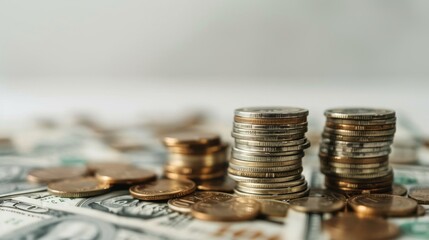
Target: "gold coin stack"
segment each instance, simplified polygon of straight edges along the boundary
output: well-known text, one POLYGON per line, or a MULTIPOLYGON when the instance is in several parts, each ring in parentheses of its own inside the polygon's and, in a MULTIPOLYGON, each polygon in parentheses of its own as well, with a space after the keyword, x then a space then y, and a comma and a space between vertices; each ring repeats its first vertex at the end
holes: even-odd
POLYGON ((388 156, 391 151, 390 147, 393 141, 396 121, 395 112, 391 110, 363 108, 338 108, 325 111, 325 115, 327 119, 325 127, 322 136, 319 154, 321 166, 321 172, 325 174, 325 184, 329 189, 351 195, 366 193, 386 193, 392 191, 393 173, 392 169, 389 167, 388 156))
POLYGON ((196 181, 208 180, 221 178, 226 175, 227 160, 227 149, 228 145, 221 142, 220 136, 216 134, 197 132, 183 132, 167 135, 163 140, 164 145, 168 148, 168 154, 167 161, 164 167, 164 176, 171 179, 188 179, 196 181))
POLYGON ((249 108, 235 109, 234 124, 232 136, 235 140, 235 145, 233 149, 228 171, 229 176, 238 183, 234 191, 236 195, 261 199, 281 199, 285 200, 292 199, 304 196, 308 194, 308 187, 304 177, 301 175, 302 171, 302 159, 304 155, 304 149, 308 148, 310 145, 305 136, 307 129, 307 120, 308 110, 300 108, 286 107, 253 107, 249 108))

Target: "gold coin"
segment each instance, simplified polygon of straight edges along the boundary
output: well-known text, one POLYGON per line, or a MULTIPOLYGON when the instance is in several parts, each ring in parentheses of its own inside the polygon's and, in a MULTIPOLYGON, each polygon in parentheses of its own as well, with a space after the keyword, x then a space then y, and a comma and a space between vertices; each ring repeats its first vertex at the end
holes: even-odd
POLYGON ((62 180, 80 177, 82 177, 88 174, 88 172, 87 168, 83 167, 49 167, 51 168, 35 169, 30 171, 27 176, 27 179, 32 182, 39 183, 48 183, 62 180))
POLYGON ((209 174, 214 172, 218 172, 224 170, 226 170, 227 165, 226 161, 225 163, 208 167, 194 166, 196 167, 181 167, 173 165, 169 165, 169 164, 164 165, 164 170, 167 172, 171 172, 181 174, 195 174, 193 175, 200 174, 209 174))
POLYGON ((401 216, 406 216, 411 215, 416 212, 417 206, 417 202, 411 199, 405 197, 385 194, 366 194, 364 195, 359 195, 351 197, 348 202, 350 207, 355 211, 360 214, 365 215, 370 215, 390 217, 401 216))
POLYGON ((206 198, 228 199, 233 195, 229 194, 228 194, 220 192, 215 192, 206 191, 202 192, 195 192, 179 198, 169 199, 168 204, 169 208, 175 211, 181 212, 183 213, 187 213, 191 212, 191 207, 196 203, 206 198))
POLYGON ((208 167, 216 165, 225 164, 226 162, 227 156, 226 151, 221 151, 215 153, 204 155, 188 155, 173 153, 169 153, 167 157, 167 164, 172 166, 181 167, 208 167))
POLYGON ((261 206, 259 202, 253 199, 230 196, 228 199, 223 198, 219 199, 215 197, 209 197, 193 205, 191 209, 191 213, 193 217, 203 220, 216 221, 239 221, 250 220, 256 218, 260 212, 261 206))
POLYGON ((336 216, 323 222, 323 229, 329 233, 330 239, 339 240, 346 239, 350 240, 373 239, 392 239, 400 235, 400 229, 395 225, 383 219, 379 218, 360 218, 353 214, 345 214, 336 216))
POLYGON ((208 180, 213 179, 220 178, 226 175, 226 172, 223 170, 221 170, 216 172, 204 174, 182 174, 171 172, 164 171, 164 175, 166 178, 179 180, 183 179, 200 180, 208 180))
POLYGON ((165 200, 180 197, 191 193, 195 191, 197 185, 193 181, 189 180, 178 180, 161 179, 147 183, 132 186, 129 190, 132 196, 139 199, 144 200, 165 200))
POLYGON ((78 178, 65 180, 48 184, 48 191, 52 194, 61 197, 73 198, 78 197, 87 197, 99 195, 105 193, 109 191, 110 185, 106 183, 99 182, 96 178, 92 177, 87 177, 83 178, 78 178))
POLYGON ((87 163, 87 167, 90 172, 93 173, 94 173, 101 170, 108 169, 125 169, 134 167, 131 164, 123 162, 94 162, 92 163, 87 163))
POLYGON ((213 191, 222 192, 233 193, 236 185, 236 182, 226 175, 224 178, 218 179, 208 180, 202 181, 198 184, 197 188, 200 190, 205 191, 213 191))
POLYGON ((171 153, 174 153, 190 155, 203 155, 212 154, 220 151, 224 151, 228 148, 228 144, 222 144, 220 145, 209 146, 199 147, 194 147, 184 146, 186 147, 180 146, 171 146, 166 149, 171 153))
POLYGON ((415 187, 411 187, 408 196, 411 198, 415 200, 420 204, 429 204, 429 186, 413 186, 415 187))
POLYGON ((294 124, 298 124, 302 123, 307 122, 307 117, 284 118, 249 118, 237 116, 234 116, 234 121, 238 123, 243 123, 259 125, 277 125, 294 124))
POLYGON ((219 135, 211 133, 191 131, 189 132, 182 132, 172 133, 167 136, 164 137, 163 142, 166 146, 172 147, 179 146, 190 146, 188 147, 196 146, 200 146, 202 145, 207 146, 220 145, 220 139, 219 135))
POLYGON ((392 195, 405 196, 407 195, 407 188, 402 185, 397 184, 393 184, 392 187, 392 191, 391 193, 392 195))
POLYGON ((156 179, 156 174, 152 171, 144 169, 138 168, 130 168, 122 169, 103 169, 96 172, 95 176, 99 181, 111 184, 133 184, 145 182, 150 181, 156 179))
POLYGON ((345 204, 344 201, 342 201, 338 199, 326 196, 322 196, 324 197, 306 197, 295 199, 289 201, 291 208, 297 211, 309 213, 326 213, 335 212, 339 211, 344 208, 345 204))
POLYGON ((261 205, 261 208, 260 215, 265 218, 272 221, 279 222, 283 222, 285 217, 287 216, 287 213, 289 208, 289 204, 288 203, 277 200, 261 200, 261 199, 257 201, 259 201, 261 205))
POLYGON ((336 129, 340 129, 356 131, 375 130, 387 130, 394 129, 396 126, 396 124, 392 124, 374 125, 360 125, 342 124, 336 123, 329 121, 327 121, 326 124, 327 127, 336 129))

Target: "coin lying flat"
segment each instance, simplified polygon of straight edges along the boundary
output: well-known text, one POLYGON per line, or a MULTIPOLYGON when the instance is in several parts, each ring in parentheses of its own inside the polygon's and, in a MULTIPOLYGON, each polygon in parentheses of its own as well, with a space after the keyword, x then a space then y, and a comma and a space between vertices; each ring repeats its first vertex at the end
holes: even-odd
POLYGON ((407 188, 402 185, 397 184, 393 184, 392 187, 392 195, 405 196, 407 195, 407 188))
POLYGON ((415 186, 411 188, 410 187, 409 196, 409 197, 417 201, 418 203, 423 204, 429 204, 429 186, 415 186))
POLYGON ((110 185, 106 183, 99 182, 96 178, 92 177, 86 177, 84 178, 78 178, 65 180, 48 184, 48 191, 52 194, 61 197, 66 197, 70 198, 79 197, 87 197, 99 195, 105 193, 109 191, 110 185))
POLYGON ((328 117, 331 118, 347 119, 354 120, 368 120, 383 119, 394 118, 395 116, 395 111, 390 110, 386 109, 361 108, 360 108, 333 108, 335 109, 330 109, 326 110, 324 114, 328 117))
POLYGON ((152 171, 144 169, 138 168, 132 168, 122 169, 104 169, 96 172, 95 176, 99 181, 111 184, 132 184, 145 182, 150 181, 156 179, 156 174, 152 171))
POLYGON ((306 116, 302 117, 286 118, 247 118, 238 116, 234 116, 234 121, 238 123, 243 123, 261 125, 276 125, 295 124, 299 124, 303 123, 307 121, 307 117, 306 116))
POLYGON ((206 198, 215 198, 220 200, 225 199, 230 199, 232 195, 220 192, 216 192, 204 191, 202 192, 195 192, 179 198, 169 199, 168 204, 169 208, 175 211, 181 212, 183 213, 187 213, 191 212, 191 207, 196 203, 206 198))
POLYGON ((396 216, 406 216, 411 215, 415 213, 417 208, 417 203, 415 200, 400 196, 391 195, 385 194, 366 194, 354 196, 349 199, 349 204, 351 208, 358 213, 363 215, 395 217, 396 216))
POLYGON ((289 201, 291 208, 297 211, 309 213, 324 213, 335 212, 339 211, 344 208, 345 204, 344 201, 331 197, 327 196, 322 196, 324 197, 306 197, 295 199, 289 201))
POLYGON ((386 239, 392 239, 400 235, 400 229, 395 225, 386 221, 386 220, 379 218, 359 218, 358 216, 351 214, 345 214, 343 215, 337 216, 323 222, 323 229, 329 233, 331 239, 339 240, 343 239, 354 240, 369 239, 367 240, 386 239))
POLYGON ((165 200, 180 197, 191 193, 196 190, 196 185, 193 181, 187 180, 178 180, 161 179, 147 183, 132 186, 129 190, 132 196, 139 199, 144 200, 165 200))
POLYGON ((213 197, 206 198, 203 200, 193 205, 191 209, 191 213, 193 217, 203 220, 216 221, 240 221, 249 220, 257 217, 260 211, 261 207, 260 203, 255 200, 247 198, 237 197, 232 196, 228 199, 224 198, 220 199, 213 197))
POLYGON ((173 133, 165 137, 164 136, 163 143, 167 146, 182 146, 203 145, 219 145, 220 143, 220 139, 219 135, 211 133, 201 132, 180 132, 176 133, 173 133))
POLYGON ((62 180, 67 179, 82 177, 88 174, 88 172, 87 168, 83 167, 49 167, 51 168, 35 169, 30 171, 27 176, 27 179, 32 182, 39 183, 48 183, 62 180))
POLYGON ((308 111, 307 109, 292 107, 274 107, 270 106, 272 107, 248 107, 236 109, 234 113, 235 115, 236 116, 246 118, 286 118, 303 117, 308 115, 308 111))
POLYGON ((261 208, 260 215, 269 220, 277 222, 283 222, 285 217, 287 216, 288 208, 289 210, 289 205, 288 203, 276 200, 257 200, 261 203, 261 208))

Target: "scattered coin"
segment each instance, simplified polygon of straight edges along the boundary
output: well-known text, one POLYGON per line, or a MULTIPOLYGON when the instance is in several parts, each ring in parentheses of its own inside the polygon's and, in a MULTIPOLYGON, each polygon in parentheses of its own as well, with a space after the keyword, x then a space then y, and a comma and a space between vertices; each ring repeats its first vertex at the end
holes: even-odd
POLYGON ((411 198, 415 200, 420 204, 429 204, 429 186, 413 186, 415 187, 411 187, 408 196, 411 198))
POLYGON ((258 201, 248 198, 230 196, 229 200, 224 198, 220 199, 214 197, 210 197, 198 202, 192 206, 191 211, 192 216, 199 219, 203 220, 216 221, 240 221, 249 220, 253 219, 257 217, 261 209, 261 205, 258 201))
POLYGON ((283 223, 286 216, 289 208, 289 204, 288 203, 276 200, 257 200, 261 203, 261 208, 260 212, 261 216, 269 220, 277 222, 283 223))
POLYGON ((103 169, 96 172, 95 176, 99 181, 111 184, 133 184, 147 182, 156 179, 156 174, 152 171, 144 169, 138 168, 128 168, 122 169, 120 168, 116 169, 110 168, 108 169, 103 169))
POLYGON ((351 197, 348 202, 350 207, 354 209, 353 210, 362 215, 390 217, 401 216, 407 216, 411 215, 415 213, 417 208, 417 202, 412 199, 400 196, 384 194, 365 194, 351 197))
POLYGON ((99 182, 96 178, 92 177, 86 177, 84 178, 78 178, 65 180, 48 184, 48 191, 52 194, 61 197, 73 198, 80 197, 88 197, 103 194, 109 191, 110 185, 106 183, 99 182))
MULTIPOLYGON (((392 189, 392 194, 395 195, 402 196, 406 196, 407 194, 407 188, 402 185, 397 184, 393 184, 392 189)), ((429 195, 428 196, 429 198, 429 195)))
POLYGON ((309 213, 326 213, 335 212, 339 211, 344 208, 345 204, 345 202, 336 198, 331 197, 327 196, 324 196, 320 197, 306 197, 295 199, 289 201, 291 208, 297 211, 309 213))
POLYGON ((50 168, 36 169, 32 170, 28 173, 27 178, 29 181, 37 183, 48 183, 62 180, 67 179, 82 177, 88 174, 88 172, 87 168, 83 167, 48 167, 50 168))
POLYGON ((220 200, 223 199, 229 199, 231 196, 231 194, 224 193, 220 192, 202 191, 196 191, 196 192, 189 194, 179 198, 169 199, 168 204, 169 208, 175 211, 181 212, 183 213, 187 213, 191 212, 191 209, 194 204, 206 198, 216 198, 220 200))
POLYGON ((193 181, 189 180, 178 180, 161 179, 147 183, 132 186, 129 190, 132 196, 139 199, 144 200, 165 200, 173 198, 177 198, 191 193, 195 191, 197 185, 193 181))

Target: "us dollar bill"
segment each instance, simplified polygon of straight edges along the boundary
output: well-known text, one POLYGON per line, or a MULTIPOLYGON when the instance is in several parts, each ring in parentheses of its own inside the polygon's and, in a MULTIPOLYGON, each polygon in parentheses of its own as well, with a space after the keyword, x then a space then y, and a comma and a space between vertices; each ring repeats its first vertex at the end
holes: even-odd
POLYGON ((167 238, 178 239, 282 239, 282 228, 281 224, 260 220, 232 223, 220 222, 210 222, 198 220, 187 214, 184 214, 170 210, 165 202, 155 202, 143 201, 133 198, 128 191, 116 191, 104 195, 88 198, 62 198, 51 195, 47 192, 34 193, 16 198, 21 201, 32 203, 55 209, 58 208, 67 210, 71 212, 110 222, 124 224, 124 226, 139 228, 146 232, 167 238))

